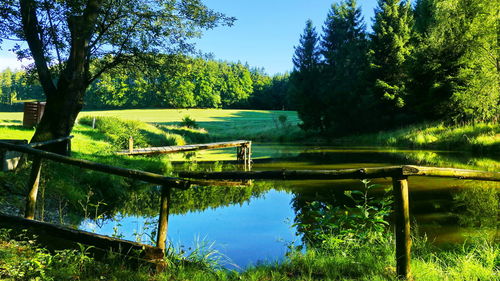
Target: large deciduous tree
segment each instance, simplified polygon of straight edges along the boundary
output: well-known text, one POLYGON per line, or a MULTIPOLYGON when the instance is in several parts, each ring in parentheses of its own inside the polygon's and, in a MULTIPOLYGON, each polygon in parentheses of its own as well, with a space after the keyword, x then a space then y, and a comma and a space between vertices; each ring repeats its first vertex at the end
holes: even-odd
MULTIPOLYGON (((102 74, 120 65, 137 65, 156 53, 176 53, 193 49, 188 39, 199 36, 203 29, 209 29, 218 25, 231 24, 235 20, 208 8, 199 0, 60 0, 56 1, 42 0, 3 0, 0 4, 0 38, 26 41, 28 50, 19 45, 14 48, 20 58, 32 58, 47 101, 44 115, 31 141, 41 141, 69 135, 77 117, 83 106, 83 99, 87 87, 102 74)), ((60 147, 50 147, 53 151, 62 152, 60 147)))

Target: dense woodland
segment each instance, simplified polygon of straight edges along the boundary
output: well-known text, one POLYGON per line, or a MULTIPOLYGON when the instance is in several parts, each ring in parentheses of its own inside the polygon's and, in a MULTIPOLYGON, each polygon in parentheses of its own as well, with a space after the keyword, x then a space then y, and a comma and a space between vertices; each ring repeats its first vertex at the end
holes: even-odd
POLYGON ((500 33, 498 0, 417 0, 411 5, 410 1, 392 0, 378 0, 371 32, 367 33, 360 9, 355 0, 345 0, 333 5, 322 28, 322 33, 318 35, 312 22, 308 21, 294 55, 294 70, 291 76, 291 93, 295 98, 304 128, 339 134, 347 134, 436 120, 451 122, 498 121, 499 112, 500 52, 498 37, 500 33))
MULTIPOLYGON (((104 74, 92 84, 87 91, 85 99, 85 109, 112 109, 135 108, 241 108, 264 109, 293 109, 287 97, 289 74, 284 74, 271 77, 264 73, 264 69, 252 68, 244 64, 218 61, 201 58, 190 58, 183 56, 173 59, 160 56, 155 56, 155 66, 148 69, 126 69, 118 68, 104 74)), ((3 110, 17 110, 21 108, 19 101, 35 99, 44 100, 43 90, 39 82, 23 71, 12 71, 8 69, 0 73, 0 102, 3 110)))
MULTIPOLYGON (((293 58, 294 68, 291 74, 269 76, 263 70, 239 63, 216 61, 211 59, 166 55, 156 55, 151 59, 153 67, 149 69, 116 68, 95 80, 87 90, 85 105, 86 109, 109 108, 143 108, 150 107, 173 108, 237 108, 298 110, 304 129, 339 135, 394 127, 427 121, 441 120, 451 122, 497 121, 499 116, 500 49, 498 39, 500 32, 498 6, 499 0, 418 0, 413 2, 397 0, 379 0, 370 33, 355 0, 345 0, 339 3, 333 4, 319 34, 311 21, 307 21, 293 58)), ((5 109, 18 100, 43 99, 42 89, 36 79, 24 73, 5 70, 0 76, 0 101, 5 109)))

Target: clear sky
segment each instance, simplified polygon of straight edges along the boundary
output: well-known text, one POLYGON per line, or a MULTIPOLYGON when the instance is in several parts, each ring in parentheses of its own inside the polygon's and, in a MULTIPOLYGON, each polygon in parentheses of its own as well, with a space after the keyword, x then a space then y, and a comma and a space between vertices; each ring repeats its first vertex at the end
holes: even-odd
MULTIPOLYGON (((205 32, 201 39, 194 40, 201 51, 205 53, 212 53, 215 59, 246 63, 253 67, 263 67, 268 74, 283 73, 292 69, 292 58, 294 49, 304 28, 307 19, 311 19, 315 25, 318 32, 320 32, 331 4, 340 0, 205 0, 206 6, 238 19, 232 27, 220 27, 205 32)), ((4 41, 0 55, 0 71, 7 67, 19 68, 20 64, 12 53, 7 51, 12 45, 4 41)), ((377 0, 357 0, 361 7, 368 27, 370 26, 377 0)))

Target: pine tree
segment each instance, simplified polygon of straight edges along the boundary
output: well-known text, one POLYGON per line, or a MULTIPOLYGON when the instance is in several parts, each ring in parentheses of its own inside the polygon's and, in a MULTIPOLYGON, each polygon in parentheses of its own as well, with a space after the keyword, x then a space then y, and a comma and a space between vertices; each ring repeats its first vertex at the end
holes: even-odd
POLYGON ((295 47, 295 51, 293 59, 294 69, 291 75, 290 80, 291 85, 290 90, 296 105, 299 116, 303 123, 302 127, 307 130, 310 129, 324 131, 325 127, 323 122, 322 115, 324 103, 318 89, 319 82, 319 65, 320 55, 318 47, 319 38, 311 20, 307 20, 303 33, 300 38, 300 42, 299 46, 295 47))
POLYGON ((330 132, 337 134, 351 133, 360 130, 364 123, 366 110, 365 105, 369 103, 366 92, 367 48, 367 43, 364 24, 360 9, 356 4, 356 0, 346 0, 338 4, 333 4, 325 22, 321 44, 321 49, 324 59, 322 93, 328 107, 324 114, 324 121, 330 132))
POLYGON ((429 30, 432 24, 433 18, 433 13, 434 9, 433 8, 435 0, 416 0, 414 8, 414 19, 415 17, 414 28, 417 35, 426 35, 429 30))
POLYGON ((410 3, 406 1, 396 0, 379 0, 375 13, 373 32, 371 36, 370 53, 371 66, 373 83, 373 93, 378 102, 378 107, 382 121, 382 125, 389 126, 394 125, 398 115, 402 115, 406 100, 407 90, 406 83, 408 79, 408 72, 406 68, 406 63, 411 51, 411 44, 410 44, 412 20, 410 3))
POLYGON ((443 119, 449 121, 484 121, 498 119, 499 113, 500 91, 499 83, 500 79, 500 60, 498 34, 499 11, 500 1, 496 0, 489 1, 481 0, 430 0, 420 1, 420 5, 426 4, 429 12, 417 14, 417 16, 431 16, 431 18, 424 20, 417 17, 417 22, 431 22, 419 37, 421 40, 412 62, 412 91, 415 107, 421 118, 434 119, 443 119))

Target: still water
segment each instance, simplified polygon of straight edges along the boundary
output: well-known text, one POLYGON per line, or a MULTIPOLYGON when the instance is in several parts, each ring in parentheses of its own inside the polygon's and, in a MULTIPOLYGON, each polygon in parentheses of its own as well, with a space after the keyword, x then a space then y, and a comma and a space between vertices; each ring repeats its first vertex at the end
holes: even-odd
MULTIPOLYGON (((340 204, 345 190, 358 189, 364 187, 360 181, 309 181, 255 182, 247 187, 201 187, 173 193, 168 230, 168 238, 172 246, 188 253, 194 248, 216 250, 224 256, 225 265, 230 268, 241 268, 261 262, 270 262, 282 259, 290 245, 299 245, 304 234, 298 232, 294 225, 297 221, 297 215, 308 202, 317 201, 340 204)), ((448 243, 460 243, 472 236, 487 236, 498 241, 499 192, 500 184, 452 179, 414 177, 409 179, 411 216, 419 231, 419 235, 426 235, 430 241, 438 245, 448 243)), ((258 144, 253 146, 254 170, 299 169, 332 169, 370 167, 408 164, 476 169, 500 171, 499 155, 479 157, 451 151, 402 150, 382 148, 348 148, 336 147, 258 144)), ((158 199, 157 193, 147 195, 139 194, 134 195, 119 214, 112 218, 98 221, 86 220, 80 225, 81 229, 153 244, 157 219, 158 199)), ((221 163, 204 163, 202 154, 196 156, 199 161, 196 165, 198 169, 217 170, 240 169, 235 165, 225 165, 221 163)), ((390 178, 371 181, 379 186, 373 196, 379 197, 384 196, 384 190, 390 187, 390 178)), ((210 152, 211 158, 218 154, 222 160, 235 153, 233 148, 210 152)), ((174 165, 174 169, 178 171, 187 169, 187 165, 174 165)))

